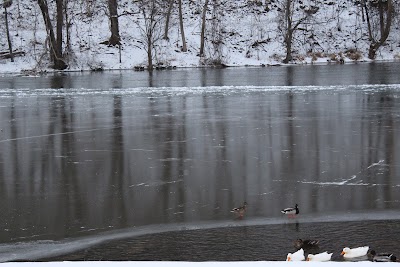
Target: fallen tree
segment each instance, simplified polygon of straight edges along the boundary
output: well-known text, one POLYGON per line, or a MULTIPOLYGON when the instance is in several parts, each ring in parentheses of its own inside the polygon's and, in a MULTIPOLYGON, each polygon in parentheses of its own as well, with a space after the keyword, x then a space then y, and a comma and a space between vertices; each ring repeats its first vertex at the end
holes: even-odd
POLYGON ((8 50, 7 52, 0 52, 0 60, 3 59, 8 59, 20 56, 25 56, 25 52, 23 51, 13 51, 11 54, 8 50))

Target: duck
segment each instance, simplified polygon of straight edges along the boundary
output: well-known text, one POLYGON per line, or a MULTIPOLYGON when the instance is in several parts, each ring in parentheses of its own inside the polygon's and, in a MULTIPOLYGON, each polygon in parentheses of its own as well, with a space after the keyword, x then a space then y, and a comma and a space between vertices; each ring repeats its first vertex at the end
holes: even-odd
POLYGON ((366 246, 362 247, 352 248, 346 247, 342 249, 341 255, 343 255, 343 257, 348 259, 353 258, 355 258, 365 256, 367 255, 369 248, 369 246, 366 246))
POLYGON ((298 239, 294 241, 294 246, 298 249, 303 248, 307 249, 308 248, 318 247, 319 241, 320 240, 306 240, 298 239))
POLYGON ((305 250, 301 249, 299 250, 294 253, 289 253, 288 252, 287 257, 286 261, 303 261, 305 260, 304 251, 305 250))
POLYGON ((236 213, 240 219, 243 218, 244 214, 246 211, 247 206, 247 202, 245 201, 242 206, 235 208, 232 209, 231 212, 236 213))
POLYGON ((368 252, 368 255, 371 260, 371 261, 376 262, 395 262, 397 261, 397 257, 391 253, 380 253, 378 254, 374 251, 376 250, 372 250, 368 252))
POLYGON ((308 254, 306 261, 316 261, 321 262, 330 261, 333 253, 322 252, 324 253, 314 254, 308 254))
POLYGON ((299 211, 298 204, 295 204, 295 207, 286 208, 280 211, 284 214, 287 214, 288 216, 288 218, 294 218, 295 216, 295 215, 299 214, 299 211))

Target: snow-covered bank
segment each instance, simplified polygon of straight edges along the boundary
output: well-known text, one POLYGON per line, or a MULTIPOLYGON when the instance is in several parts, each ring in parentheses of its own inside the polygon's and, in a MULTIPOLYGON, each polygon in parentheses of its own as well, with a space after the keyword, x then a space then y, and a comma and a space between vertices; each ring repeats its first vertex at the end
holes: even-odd
MULTIPOLYGON (((68 7, 70 22, 70 51, 66 55, 68 62, 68 69, 77 71, 99 69, 109 70, 124 69, 132 69, 136 66, 146 66, 147 60, 140 23, 141 16, 132 1, 121 0, 118 12, 122 43, 121 50, 117 47, 109 47, 100 43, 110 38, 109 19, 105 13, 106 7, 105 1, 99 1, 94 4, 85 4, 71 3, 68 7)), ((219 29, 221 44, 219 58, 224 65, 231 66, 259 66, 280 64, 285 56, 285 50, 279 19, 283 15, 277 9, 264 4, 264 6, 255 6, 249 1, 240 0, 236 1, 227 1, 223 9, 219 10, 219 29)), ((342 0, 337 2, 327 1, 319 1, 319 10, 313 23, 302 25, 302 30, 297 31, 293 44, 293 64, 325 64, 338 61, 339 56, 345 63, 357 61, 368 62, 368 49, 369 45, 366 24, 362 19, 361 8, 350 1, 342 0), (357 56, 353 55, 356 50, 357 56)), ((29 2, 17 1, 9 9, 10 27, 14 51, 23 51, 27 54, 22 57, 16 57, 14 62, 4 59, 0 61, 0 73, 18 73, 25 70, 50 71, 46 47, 46 32, 38 5, 29 2)), ((177 8, 173 10, 170 23, 169 40, 160 40, 155 44, 154 64, 161 64, 165 66, 188 67, 197 67, 203 64, 204 58, 199 57, 201 15, 203 1, 191 1, 183 0, 183 16, 188 52, 182 52, 177 8)), ((396 60, 400 58, 400 31, 398 27, 393 26, 387 42, 378 50, 376 60, 396 60)), ((205 59, 212 59, 216 56, 213 50, 211 25, 208 25, 209 33, 205 59)), ((7 51, 8 47, 3 23, 0 23, 0 51, 7 51)), ((50 5, 51 17, 54 17, 55 7, 50 5)), ((211 24, 212 11, 208 15, 211 24)), ((399 22, 397 16, 392 24, 399 22)), ((302 16, 300 11, 297 16, 302 16)))
POLYGON ((388 267, 393 266, 400 266, 395 262, 387 262, 382 263, 365 261, 359 262, 300 262, 270 261, 244 262, 163 262, 157 261, 123 262, 97 261, 99 262, 91 261, 87 261, 83 262, 28 262, 6 263, 0 264, 3 267, 23 267, 27 266, 32 267, 81 267, 92 266, 101 267, 105 266, 110 267, 133 267, 131 266, 140 267, 266 267, 264 266, 273 267, 298 266, 317 267, 323 266, 330 267, 334 266, 347 267, 358 267, 356 266, 364 267, 375 266, 373 267, 382 266, 388 267))

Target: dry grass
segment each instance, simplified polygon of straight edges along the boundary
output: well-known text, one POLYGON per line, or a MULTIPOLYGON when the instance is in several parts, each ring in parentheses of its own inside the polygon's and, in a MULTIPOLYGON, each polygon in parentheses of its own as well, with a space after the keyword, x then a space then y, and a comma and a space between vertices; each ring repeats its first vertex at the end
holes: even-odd
POLYGON ((356 49, 349 49, 345 51, 345 53, 346 57, 352 60, 357 61, 361 59, 362 58, 362 54, 356 49))

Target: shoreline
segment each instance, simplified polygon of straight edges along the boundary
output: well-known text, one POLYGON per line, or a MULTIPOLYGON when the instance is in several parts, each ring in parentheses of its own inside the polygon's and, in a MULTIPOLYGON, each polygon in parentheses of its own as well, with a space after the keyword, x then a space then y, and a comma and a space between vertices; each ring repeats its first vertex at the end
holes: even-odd
POLYGON ((322 57, 322 60, 313 62, 308 62, 306 59, 305 62, 297 62, 285 64, 286 63, 274 63, 256 64, 232 65, 226 64, 222 65, 192 66, 175 66, 171 67, 155 68, 151 71, 147 70, 146 68, 138 70, 133 67, 127 68, 106 68, 98 69, 94 70, 89 68, 87 69, 75 69, 59 70, 48 68, 41 70, 37 71, 33 69, 22 69, 22 68, 18 71, 12 71, 8 72, 0 71, 0 75, 19 75, 23 76, 34 75, 62 74, 75 73, 99 73, 103 72, 124 71, 144 72, 161 71, 181 70, 186 69, 216 69, 239 68, 264 68, 279 67, 302 66, 315 66, 338 65, 368 64, 395 63, 400 62, 400 59, 387 59, 365 60, 349 60, 344 62, 344 63, 324 61, 322 57))

